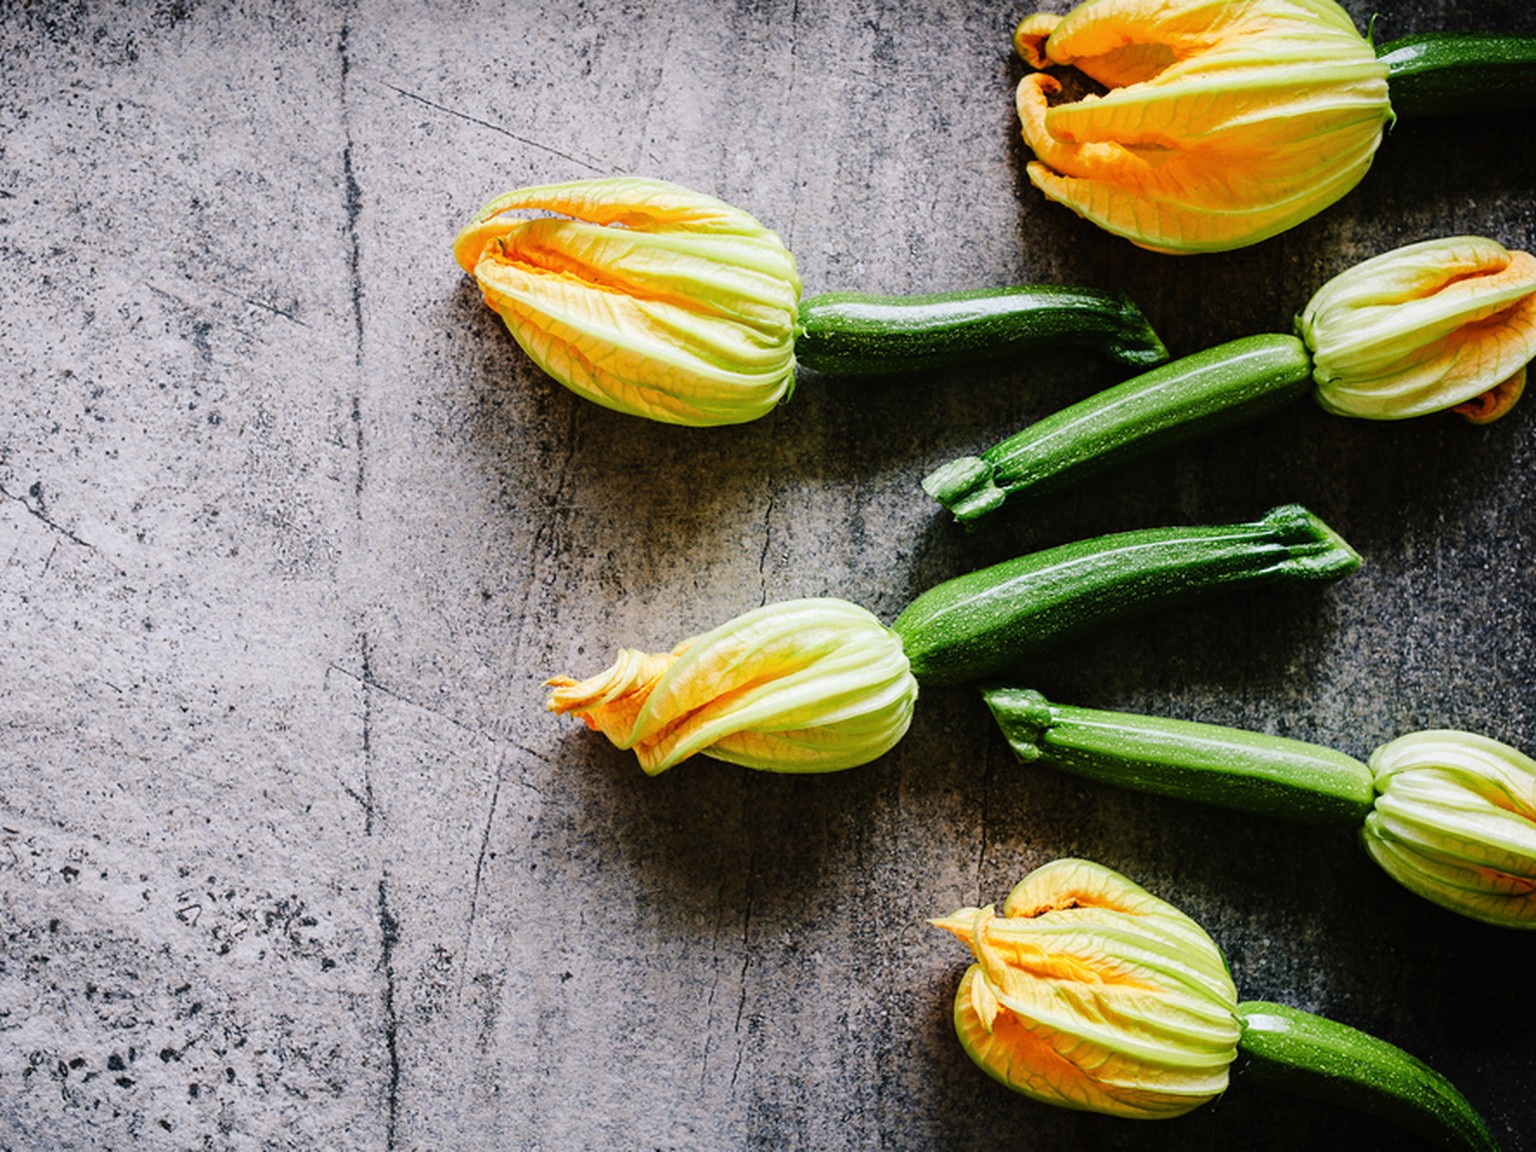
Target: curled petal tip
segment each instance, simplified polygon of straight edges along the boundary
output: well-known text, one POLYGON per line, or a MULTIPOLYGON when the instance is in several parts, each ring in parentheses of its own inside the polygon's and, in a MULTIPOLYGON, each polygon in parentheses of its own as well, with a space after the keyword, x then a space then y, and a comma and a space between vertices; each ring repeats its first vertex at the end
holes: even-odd
POLYGON ((1452 410, 1470 423, 1481 426, 1493 423, 1509 413, 1522 395, 1526 382, 1527 368, 1523 365, 1515 374, 1488 391, 1466 402, 1453 406, 1452 410))
POLYGON ((1018 55, 1033 68, 1042 69, 1050 66, 1051 62, 1045 52, 1045 44, 1062 20, 1061 16, 1049 13, 1037 13, 1022 19, 1015 28, 1013 35, 1013 44, 1018 55))

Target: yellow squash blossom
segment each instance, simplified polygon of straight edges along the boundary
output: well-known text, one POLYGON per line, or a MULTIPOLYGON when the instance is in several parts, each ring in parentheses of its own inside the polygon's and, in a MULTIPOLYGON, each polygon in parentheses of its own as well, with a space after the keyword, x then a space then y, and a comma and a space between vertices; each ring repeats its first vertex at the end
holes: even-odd
POLYGON ((656 774, 697 753, 749 767, 784 772, 826 772, 857 766, 877 758, 900 741, 910 723, 918 689, 900 639, 866 610, 842 600, 823 598, 776 603, 747 613, 664 654, 651 655, 624 649, 612 669, 580 682, 564 676, 551 679, 550 711, 576 714, 622 749, 633 749, 646 773, 656 774))
POLYGON ((1223 251, 1262 241, 1314 215, 1350 191, 1365 176, 1391 116, 1385 65, 1333 0, 1088 0, 1063 17, 1040 13, 1021 22, 1014 35, 1015 49, 1035 69, 1069 64, 1107 90, 1075 101, 1054 103, 1062 84, 1044 71, 1025 76, 1017 90, 1016 102, 1024 137, 1036 158, 1028 167, 1029 178, 1044 194, 1101 227, 1148 249, 1177 253, 1223 251))
POLYGON ((1512 747, 1485 737, 1459 731, 1433 730, 1406 735, 1378 748, 1369 761, 1378 794, 1364 831, 1365 847, 1381 867, 1406 888, 1452 911, 1493 924, 1536 929, 1536 762, 1512 747))
POLYGON ((1453 407, 1482 424, 1509 410, 1523 389, 1527 363, 1536 356, 1536 258, 1481 237, 1458 236, 1409 245, 1355 265, 1320 287, 1297 320, 1297 331, 1312 352, 1318 401, 1326 409, 1343 415, 1396 420, 1453 407))
POLYGON ((520 189, 487 204, 455 240, 455 256, 528 355, 547 373, 580 395, 609 408, 665 422, 701 426, 745 422, 764 415, 789 395, 795 380, 794 342, 801 286, 793 257, 776 235, 751 216, 716 199, 667 182, 637 178, 612 178, 520 189))
POLYGON ((980 1067, 1007 1086, 1046 1103, 1137 1119, 1160 1119, 1183 1114, 1224 1093, 1241 1034, 1235 987, 1218 947, 1191 918, 1112 871, 1087 861, 1066 859, 1035 870, 1012 891, 999 918, 994 908, 965 908, 934 922, 969 945, 976 960, 963 976, 953 1011, 962 1046, 980 1067))

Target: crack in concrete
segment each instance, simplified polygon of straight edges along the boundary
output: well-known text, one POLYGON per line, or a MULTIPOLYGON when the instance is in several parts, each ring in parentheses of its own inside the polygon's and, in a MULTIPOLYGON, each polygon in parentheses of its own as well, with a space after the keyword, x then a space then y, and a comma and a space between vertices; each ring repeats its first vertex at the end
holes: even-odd
POLYGON ((368 634, 364 632, 359 638, 362 670, 359 680, 363 688, 363 713, 361 731, 361 747, 363 758, 363 796, 359 798, 364 810, 366 836, 372 836, 376 807, 372 781, 373 753, 372 729, 373 723, 373 690, 378 687, 371 671, 372 648, 368 634))
POLYGON ((497 760, 494 782, 480 841, 473 876, 469 913, 466 927, 464 945, 464 962, 460 967, 460 975, 455 1001, 461 1004, 464 978, 470 958, 474 927, 478 913, 478 898, 480 894, 483 870, 498 804, 506 758, 505 750, 497 760))
POLYGON ((584 167, 593 172, 606 172, 611 170, 602 165, 571 154, 531 138, 521 136, 501 126, 431 100, 418 94, 386 82, 384 86, 399 95, 418 102, 436 110, 491 130, 527 146, 541 150, 584 167))
MULTIPOLYGON (((497 738, 492 734, 442 709, 413 698, 379 681, 374 675, 371 668, 371 646, 365 633, 363 637, 364 652, 361 672, 353 671, 334 662, 328 662, 327 668, 397 701, 441 719, 461 730, 488 741, 496 742, 497 738)), ((546 763, 553 763, 545 755, 518 746, 523 751, 546 763)), ((371 711, 365 719, 371 719, 371 711)))
POLYGON ((752 958, 750 937, 753 911, 753 897, 757 872, 757 858, 755 852, 749 862, 746 883, 741 939, 743 955, 739 979, 738 1000, 732 1034, 736 1037, 736 1052, 729 1085, 734 1090, 738 1080, 746 1046, 740 1035, 748 997, 747 980, 752 958))
POLYGON ((298 318, 296 312, 297 304, 294 311, 286 310, 272 303, 248 296, 215 284, 214 289, 231 298, 239 300, 251 306, 268 311, 303 327, 311 327, 306 322, 298 318))
MULTIPOLYGON (((83 539, 48 516, 42 506, 40 482, 32 486, 30 493, 39 503, 35 507, 26 497, 17 495, 8 490, 4 485, 0 485, 0 496, 18 503, 32 516, 51 530, 70 542, 93 551, 96 547, 83 539)), ((48 561, 51 563, 51 553, 48 561)))
POLYGON ((398 1020, 396 1002, 396 977, 394 969, 394 951, 399 939, 399 924, 390 911, 388 901, 388 875, 387 870, 377 884, 377 910, 381 936, 380 965, 384 979, 383 1000, 385 1039, 388 1062, 388 1078, 386 1104, 386 1148, 392 1150, 397 1147, 397 1137, 400 1085, 400 1060, 398 1046, 398 1020))

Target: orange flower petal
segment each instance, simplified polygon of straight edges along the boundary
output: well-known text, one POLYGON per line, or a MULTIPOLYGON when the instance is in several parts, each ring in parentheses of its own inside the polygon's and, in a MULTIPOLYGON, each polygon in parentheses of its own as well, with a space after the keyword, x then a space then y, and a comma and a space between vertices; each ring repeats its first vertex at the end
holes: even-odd
POLYGON ((1059 87, 1049 76, 1026 76, 1015 94, 1023 135, 1036 157, 1027 171, 1036 188, 1098 225, 1143 247, 1170 252, 1218 251, 1255 243, 1314 215, 1350 190, 1367 171, 1389 115, 1385 67, 1332 0, 1244 0, 1236 1, 1090 0, 1056 23, 1025 21, 1014 35, 1020 54, 1033 65, 1071 65, 1110 89, 1072 103, 1049 104, 1059 87))
POLYGON ((988 1074, 1020 1092, 1053 1104, 1135 1118, 1158 1118, 1182 1114, 1223 1092, 1239 1035, 1235 990, 1220 953, 1203 931, 1176 909, 1101 866, 1078 860, 1061 860, 1033 872, 1011 893, 1002 918, 991 908, 965 908, 932 923, 966 941, 976 959, 962 981, 954 1007, 955 1028, 964 1048, 988 1074))
POLYGON ((576 712, 621 748, 633 748, 645 772, 656 774, 697 753, 745 766, 784 772, 830 772, 868 762, 896 745, 909 725, 918 690, 899 639, 862 608, 837 599, 812 599, 773 604, 748 613, 682 645, 667 657, 622 650, 614 667, 584 682, 556 679, 551 709, 576 712))

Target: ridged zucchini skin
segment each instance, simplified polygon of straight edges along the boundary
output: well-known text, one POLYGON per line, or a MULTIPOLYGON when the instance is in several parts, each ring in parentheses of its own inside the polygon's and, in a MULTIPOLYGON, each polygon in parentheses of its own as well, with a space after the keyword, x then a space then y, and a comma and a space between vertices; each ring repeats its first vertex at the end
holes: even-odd
POLYGON ((1333 580, 1358 568, 1361 558, 1340 536, 1300 504, 1276 507, 1258 521, 1227 525, 1144 529, 1084 540, 1033 553, 947 581, 916 598, 893 623, 919 683, 950 684, 994 677, 1030 652, 1067 635, 1226 589, 1283 580, 1333 580))
POLYGON ((1389 97, 1395 114, 1409 118, 1468 113, 1536 109, 1536 38, 1493 34, 1461 33, 1428 33, 1402 38, 1377 47, 1378 58, 1388 65, 1389 97))
POLYGON ((1030 689, 1003 687, 982 692, 988 706, 1021 763, 1043 765, 1126 788, 1308 822, 1345 822, 1359 825, 1372 810, 1374 791, 1368 765, 1333 749, 1301 741, 1217 725, 1056 704, 1030 689))
POLYGON ((1167 350, 1137 306, 1122 292, 1061 285, 1038 285, 971 290, 907 297, 878 296, 859 293, 826 293, 801 301, 795 351, 798 365, 823 373, 841 375, 881 374, 956 367, 1003 356, 1062 346, 1088 347, 1127 367, 1142 369, 1167 361, 1167 350))
POLYGON ((1296 1094, 1352 1108, 1414 1132, 1442 1148, 1476 1152, 1498 1152, 1498 1143, 1477 1111, 1445 1077, 1400 1048, 1351 1027, 1280 1004, 1250 1000, 1236 1006, 1242 1027, 1237 1072, 1296 1094))
POLYGON ((1038 421, 977 456, 960 457, 931 472, 922 482, 923 489, 947 508, 958 522, 969 525, 998 509, 1010 496, 1050 492, 1149 452, 1245 423, 1292 403, 1312 390, 1312 361, 1304 343, 1292 335, 1267 334, 1239 339, 1176 360, 1095 394, 1038 421))

